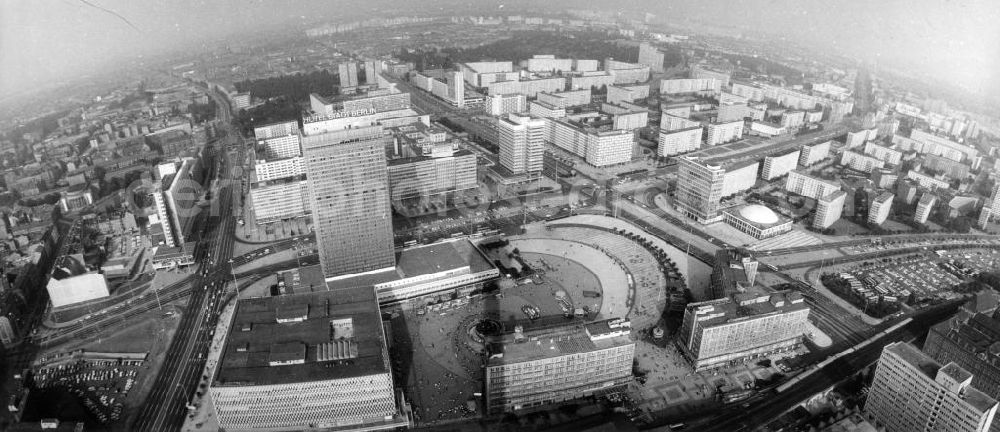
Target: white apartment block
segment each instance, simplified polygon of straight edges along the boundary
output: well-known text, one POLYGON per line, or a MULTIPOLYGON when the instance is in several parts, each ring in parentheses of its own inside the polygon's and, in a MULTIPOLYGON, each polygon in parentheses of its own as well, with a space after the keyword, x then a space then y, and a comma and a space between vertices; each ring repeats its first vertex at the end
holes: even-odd
POLYGON ((625 163, 631 161, 635 140, 634 135, 631 131, 623 130, 599 130, 577 122, 562 120, 555 120, 551 122, 553 145, 585 158, 587 163, 597 167, 625 163))
POLYGON ((867 136, 867 131, 859 131, 857 132, 848 132, 846 136, 846 148, 853 148, 862 146, 866 142, 867 136))
POLYGON ((568 72, 573 69, 574 61, 573 59, 558 59, 553 55, 534 55, 533 57, 524 61, 524 66, 528 71, 535 72, 568 72))
POLYGON ((709 123, 707 127, 706 144, 712 146, 729 142, 740 139, 742 137, 744 125, 743 121, 736 121, 727 123, 709 123))
POLYGON ((834 180, 825 180, 814 177, 802 172, 793 170, 789 172, 785 182, 785 189, 789 192, 815 199, 827 196, 836 191, 840 190, 840 185, 838 181, 834 180))
POLYGON ((527 101, 525 96, 520 94, 509 94, 505 95, 499 95, 487 96, 485 107, 489 114, 495 116, 500 116, 511 113, 520 113, 526 111, 527 107, 527 101))
POLYGON ((562 77, 552 77, 521 81, 501 81, 490 83, 486 86, 488 95, 507 94, 517 93, 522 94, 530 98, 536 97, 537 94, 543 92, 555 92, 565 89, 566 78, 562 77))
POLYGON ((884 346, 863 411, 889 432, 939 431, 985 432, 989 430, 998 406, 997 400, 971 387, 973 375, 952 362, 943 366, 909 343, 897 342, 884 346))
POLYGON ((256 160, 254 166, 256 181, 260 182, 301 175, 303 172, 303 160, 301 156, 296 156, 283 159, 273 160, 269 160, 260 159, 256 160))
POLYGON ((867 221, 873 224, 880 225, 886 221, 891 212, 892 202, 893 204, 894 194, 887 192, 883 192, 872 201, 869 207, 869 211, 867 221))
POLYGON ((869 141, 865 144, 864 151, 865 154, 872 156, 890 165, 899 165, 903 154, 899 151, 894 149, 879 145, 869 141))
POLYGON ((254 127, 254 137, 259 140, 264 139, 296 134, 298 133, 298 123, 296 120, 281 122, 254 127))
POLYGON ((255 222, 259 224, 297 217, 308 214, 310 210, 308 195, 308 182, 303 178, 286 178, 264 183, 255 184, 250 190, 249 197, 249 203, 253 209, 255 222))
POLYGON ((644 85, 630 85, 616 86, 612 85, 607 87, 607 95, 606 99, 608 103, 633 102, 636 100, 647 98, 649 95, 649 85, 642 84, 644 85))
POLYGON ((786 175, 797 167, 800 154, 800 149, 793 149, 781 155, 765 156, 761 173, 761 179, 769 181, 786 175))
POLYGON ((564 108, 575 106, 587 105, 591 103, 591 88, 586 89, 563 91, 537 93, 537 101, 546 102, 557 107, 564 108))
POLYGON ((727 197, 742 192, 751 188, 756 184, 760 163, 759 161, 749 161, 742 164, 727 166, 724 178, 722 192, 722 197, 727 197))
POLYGON ((801 149, 799 165, 806 167, 813 165, 828 157, 832 141, 824 141, 824 142, 811 145, 804 145, 801 149))
POLYGON ((829 227, 841 218, 844 205, 847 193, 841 190, 837 190, 818 199, 815 213, 812 224, 813 227, 819 229, 825 229, 829 227))
POLYGON ((663 157, 673 156, 697 150, 700 146, 702 137, 702 128, 695 123, 697 125, 684 129, 675 129, 671 131, 660 129, 659 134, 657 152, 658 156, 663 157))
POLYGON ((854 170, 869 173, 877 169, 885 168, 885 162, 877 158, 853 151, 849 150, 845 150, 840 161, 840 165, 846 166, 854 170))
POLYGON ((950 183, 944 178, 938 178, 913 170, 909 170, 906 175, 907 178, 915 181, 919 186, 930 189, 947 189, 950 187, 950 183))
POLYGON ((509 114, 498 121, 499 139, 499 158, 501 165, 514 174, 536 173, 541 171, 543 166, 545 125, 545 120, 531 117, 509 114))
POLYGON ((264 148, 264 158, 269 159, 276 159, 293 157, 302 155, 300 143, 300 136, 296 134, 291 134, 272 138, 266 138, 258 141, 258 145, 264 148))
POLYGON ((615 76, 607 71, 596 71, 592 72, 587 72, 575 75, 569 76, 569 88, 574 89, 599 88, 602 86, 610 86, 615 85, 615 76))
POLYGON ((928 193, 924 193, 918 202, 914 215, 914 222, 922 224, 926 223, 938 200, 938 199, 935 195, 928 193))
POLYGON ((565 108, 559 107, 543 101, 536 101, 529 102, 529 109, 528 111, 531 116, 542 118, 561 118, 566 116, 566 112, 565 108))
POLYGON ((799 111, 793 110, 784 112, 781 116, 780 122, 781 126, 787 129, 794 129, 799 127, 804 124, 805 111, 799 111))
POLYGON ((660 81, 660 94, 688 94, 692 93, 701 94, 716 94, 721 93, 722 81, 712 78, 689 78, 685 79, 665 79, 660 81))
POLYGON ((605 62, 605 70, 614 76, 614 84, 626 84, 644 82, 649 81, 650 67, 646 65, 631 63, 616 61, 608 58, 605 62))

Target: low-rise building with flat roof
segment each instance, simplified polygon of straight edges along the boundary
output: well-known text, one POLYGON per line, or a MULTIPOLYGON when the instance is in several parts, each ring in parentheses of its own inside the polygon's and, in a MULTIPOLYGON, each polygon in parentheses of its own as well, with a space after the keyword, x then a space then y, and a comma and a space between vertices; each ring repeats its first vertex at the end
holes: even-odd
POLYGON ((390 304, 405 300, 423 297, 431 299, 443 294, 466 295, 472 291, 482 287, 484 283, 499 278, 500 272, 468 239, 454 239, 428 245, 423 245, 397 251, 396 260, 397 264, 394 269, 381 272, 351 276, 328 281, 328 287, 332 290, 337 290, 362 286, 375 286, 380 304, 390 304))
POLYGON ((210 390, 219 426, 229 431, 296 431, 305 429, 342 430, 390 430, 411 425, 408 409, 402 394, 394 386, 383 325, 373 287, 368 286, 336 291, 324 291, 240 300, 237 304, 210 390))
POLYGON ((696 371, 738 364, 775 353, 791 351, 800 346, 808 327, 807 318, 810 310, 799 293, 792 291, 780 291, 768 294, 762 293, 739 292, 725 298, 690 304, 686 307, 678 341, 681 352, 691 363, 696 371))
POLYGON ((635 343, 631 336, 630 321, 622 319, 613 319, 583 324, 573 324, 554 327, 524 330, 517 325, 511 333, 487 339, 487 358, 485 367, 486 409, 489 414, 498 414, 622 390, 631 382, 635 343))

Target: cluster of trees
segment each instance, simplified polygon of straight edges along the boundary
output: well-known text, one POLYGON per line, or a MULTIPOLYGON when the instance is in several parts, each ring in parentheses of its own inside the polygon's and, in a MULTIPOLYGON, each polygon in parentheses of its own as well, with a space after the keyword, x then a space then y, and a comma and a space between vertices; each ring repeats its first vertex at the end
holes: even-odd
POLYGON ((215 101, 210 98, 207 104, 203 104, 193 103, 188 106, 188 112, 192 115, 194 122, 199 123, 211 120, 215 118, 217 109, 215 101))
POLYGON ((340 82, 338 75, 325 69, 306 73, 300 73, 253 80, 241 81, 234 84, 237 90, 241 92, 250 92, 253 97, 264 99, 286 96, 295 101, 307 100, 310 93, 317 93, 325 96, 334 94, 340 82))
POLYGON ((867 314, 876 318, 880 318, 900 311, 900 306, 898 302, 888 302, 880 300, 867 304, 865 299, 860 297, 852 291, 849 283, 838 274, 828 273, 824 273, 820 279, 822 284, 836 294, 861 309, 867 314))
MULTIPOLYGON (((516 62, 530 58, 537 54, 552 54, 559 58, 569 58, 602 60, 608 56, 623 61, 637 61, 638 52, 636 48, 617 45, 605 33, 593 32, 577 32, 566 34, 542 31, 525 31, 516 33, 511 37, 475 47, 467 48, 447 48, 439 50, 417 50, 403 49, 396 54, 402 61, 414 63, 417 70, 452 68, 455 63, 478 61, 485 59, 509 60, 516 62)), ((665 60, 667 68, 683 62, 683 54, 678 50, 668 50, 665 60)))
POLYGON ((285 121, 298 120, 303 112, 303 108, 292 99, 286 97, 278 97, 269 100, 263 104, 252 108, 248 110, 240 110, 236 119, 239 126, 244 135, 251 135, 254 124, 265 124, 285 121))

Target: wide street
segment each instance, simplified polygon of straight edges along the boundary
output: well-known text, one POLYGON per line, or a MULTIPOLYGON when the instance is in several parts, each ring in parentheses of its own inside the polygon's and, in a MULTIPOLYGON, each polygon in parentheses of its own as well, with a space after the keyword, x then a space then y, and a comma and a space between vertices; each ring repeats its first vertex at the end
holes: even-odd
MULTIPOLYGON (((182 320, 150 393, 131 427, 135 431, 154 431, 179 430, 183 423, 187 408, 195 393, 218 316, 225 302, 223 298, 231 277, 225 270, 232 268, 230 261, 234 247, 235 233, 235 221, 232 216, 235 199, 233 192, 235 182, 223 182, 211 212, 206 219, 198 248, 208 259, 200 263, 197 274, 192 281, 192 294, 182 320)), ((238 133, 229 127, 232 120, 229 104, 214 92, 210 92, 220 110, 219 118, 228 130, 225 143, 219 143, 215 150, 219 169, 214 178, 228 179, 234 168, 227 150, 238 133)), ((243 146, 238 146, 235 161, 244 162, 243 146)))

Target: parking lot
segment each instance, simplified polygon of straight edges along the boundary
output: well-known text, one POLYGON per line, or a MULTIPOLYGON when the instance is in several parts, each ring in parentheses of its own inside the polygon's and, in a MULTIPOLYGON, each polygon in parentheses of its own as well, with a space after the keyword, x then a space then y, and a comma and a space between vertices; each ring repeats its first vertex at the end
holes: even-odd
MULTIPOLYGON (((137 374, 144 364, 145 354, 137 355, 120 354, 104 355, 93 353, 75 352, 56 359, 46 366, 36 368, 32 372, 32 378, 35 388, 40 389, 50 397, 64 391, 76 396, 91 417, 102 424, 112 423, 122 418, 126 398, 136 383, 137 374)), ((35 401, 38 410, 43 412, 53 407, 46 401, 35 401)), ((48 413, 54 415, 60 413, 48 413)))

